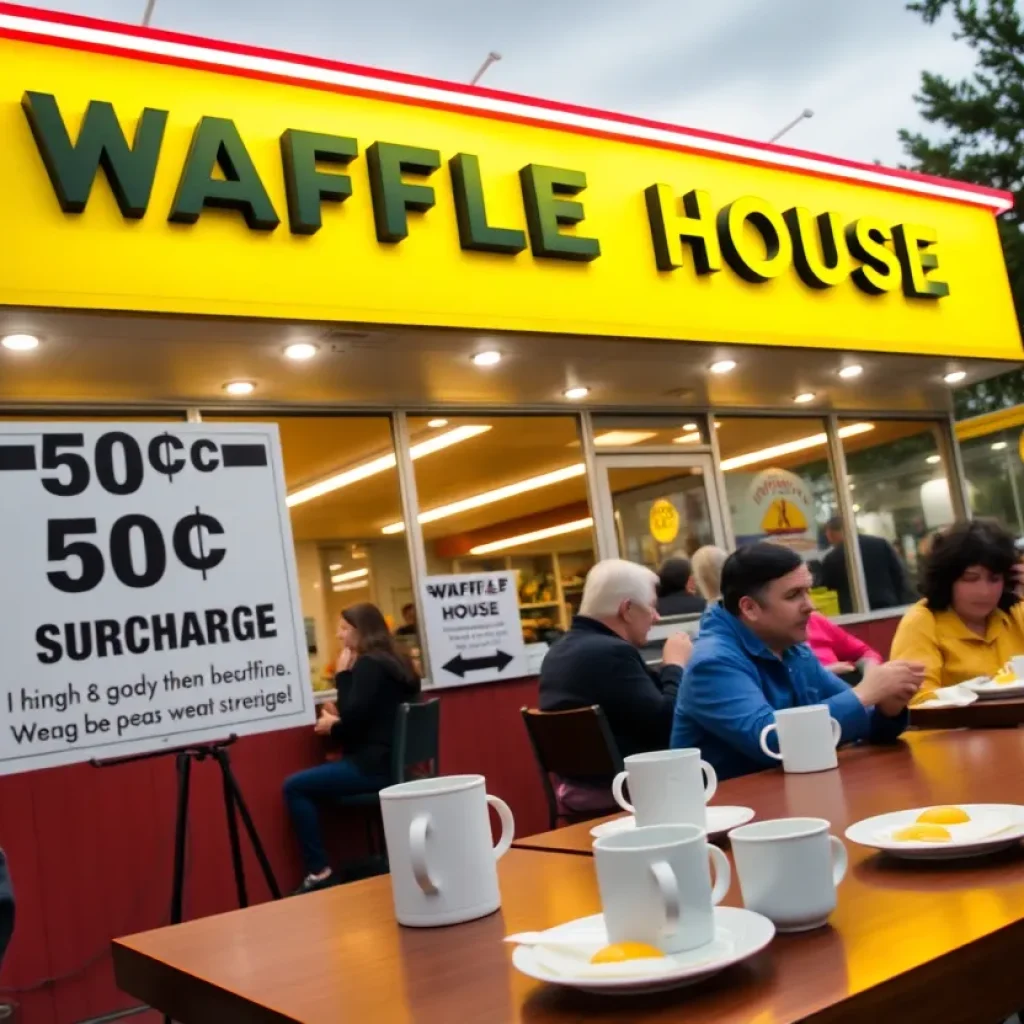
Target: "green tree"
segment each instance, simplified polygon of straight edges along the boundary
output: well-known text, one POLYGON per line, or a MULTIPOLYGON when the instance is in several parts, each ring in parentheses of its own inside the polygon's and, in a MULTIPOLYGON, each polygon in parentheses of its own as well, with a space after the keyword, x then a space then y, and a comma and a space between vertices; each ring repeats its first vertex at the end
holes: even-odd
MULTIPOLYGON (((931 25, 947 11, 955 21, 954 37, 964 41, 977 55, 977 65, 971 77, 955 82, 935 73, 923 72, 920 92, 914 97, 925 120, 944 129, 944 137, 938 142, 919 132, 900 131, 900 138, 914 170, 1002 189, 1015 194, 1015 206, 1000 218, 998 224, 1019 321, 1024 319, 1024 22, 1016 0, 916 0, 906 5, 931 25)), ((957 416, 968 416, 1024 402, 1024 371, 1013 371, 996 379, 957 391, 956 398, 957 416)))

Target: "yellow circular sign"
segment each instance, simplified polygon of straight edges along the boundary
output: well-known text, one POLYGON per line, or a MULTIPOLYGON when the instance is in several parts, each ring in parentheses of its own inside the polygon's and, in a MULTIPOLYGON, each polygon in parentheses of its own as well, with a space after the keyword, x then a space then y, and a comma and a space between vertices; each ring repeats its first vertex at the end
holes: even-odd
POLYGON ((680 518, 678 511, 672 503, 665 499, 658 499, 652 505, 649 517, 650 533, 656 541, 662 544, 668 544, 675 540, 679 532, 680 518))

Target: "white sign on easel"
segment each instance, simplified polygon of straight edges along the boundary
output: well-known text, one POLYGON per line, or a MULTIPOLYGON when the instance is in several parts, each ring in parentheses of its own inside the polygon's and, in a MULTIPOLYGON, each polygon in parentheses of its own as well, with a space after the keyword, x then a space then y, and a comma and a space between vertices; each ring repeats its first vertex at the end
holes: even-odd
POLYGON ((0 775, 105 757, 140 753, 312 723, 315 719, 276 424, 59 423, 5 424, 0 428, 0 717, 0 775))
POLYGON ((528 669, 520 619, 515 572, 498 571, 427 577, 423 587, 422 599, 434 684, 444 686, 462 685, 527 675, 528 669))

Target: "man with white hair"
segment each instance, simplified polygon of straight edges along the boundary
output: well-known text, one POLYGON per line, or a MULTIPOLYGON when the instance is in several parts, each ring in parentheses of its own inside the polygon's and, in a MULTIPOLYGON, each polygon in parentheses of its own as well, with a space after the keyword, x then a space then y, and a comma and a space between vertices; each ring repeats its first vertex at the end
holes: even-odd
POLYGON ((639 649, 646 643, 650 629, 657 621, 657 575, 645 567, 629 561, 612 559, 598 562, 587 574, 580 611, 567 634, 555 643, 544 659, 540 679, 540 708, 546 711, 566 710, 600 704, 622 755, 668 748, 677 688, 693 647, 687 633, 672 634, 664 643, 661 671, 655 672, 647 668, 639 649))

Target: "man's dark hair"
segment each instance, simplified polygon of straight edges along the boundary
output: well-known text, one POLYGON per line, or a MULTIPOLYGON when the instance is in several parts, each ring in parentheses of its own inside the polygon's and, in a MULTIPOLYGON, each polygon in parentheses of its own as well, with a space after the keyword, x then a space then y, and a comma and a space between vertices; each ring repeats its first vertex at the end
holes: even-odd
POLYGON ((1012 575, 1012 568, 1020 559, 1012 536, 993 520, 976 520, 955 524, 936 534, 923 571, 920 589, 931 611, 942 611, 951 608, 954 583, 971 567, 981 566, 1006 579, 1007 585, 998 607, 1005 611, 1019 601, 1014 591, 1015 581, 1012 575))
POLYGON ((727 611, 738 617, 740 600, 748 596, 758 600, 767 585, 800 567, 804 563, 799 555, 790 549, 774 543, 758 542, 739 548, 725 560, 721 578, 722 604, 727 611))
POLYGON ((828 520, 824 527, 827 532, 844 532, 844 522, 841 516, 834 516, 828 520))
POLYGON ((412 603, 407 603, 402 607, 401 612, 404 617, 410 612, 415 611, 415 605, 412 603))
POLYGON ((659 570, 658 597, 665 597, 685 590, 692 575, 692 568, 689 559, 681 556, 671 556, 663 562, 659 570))

